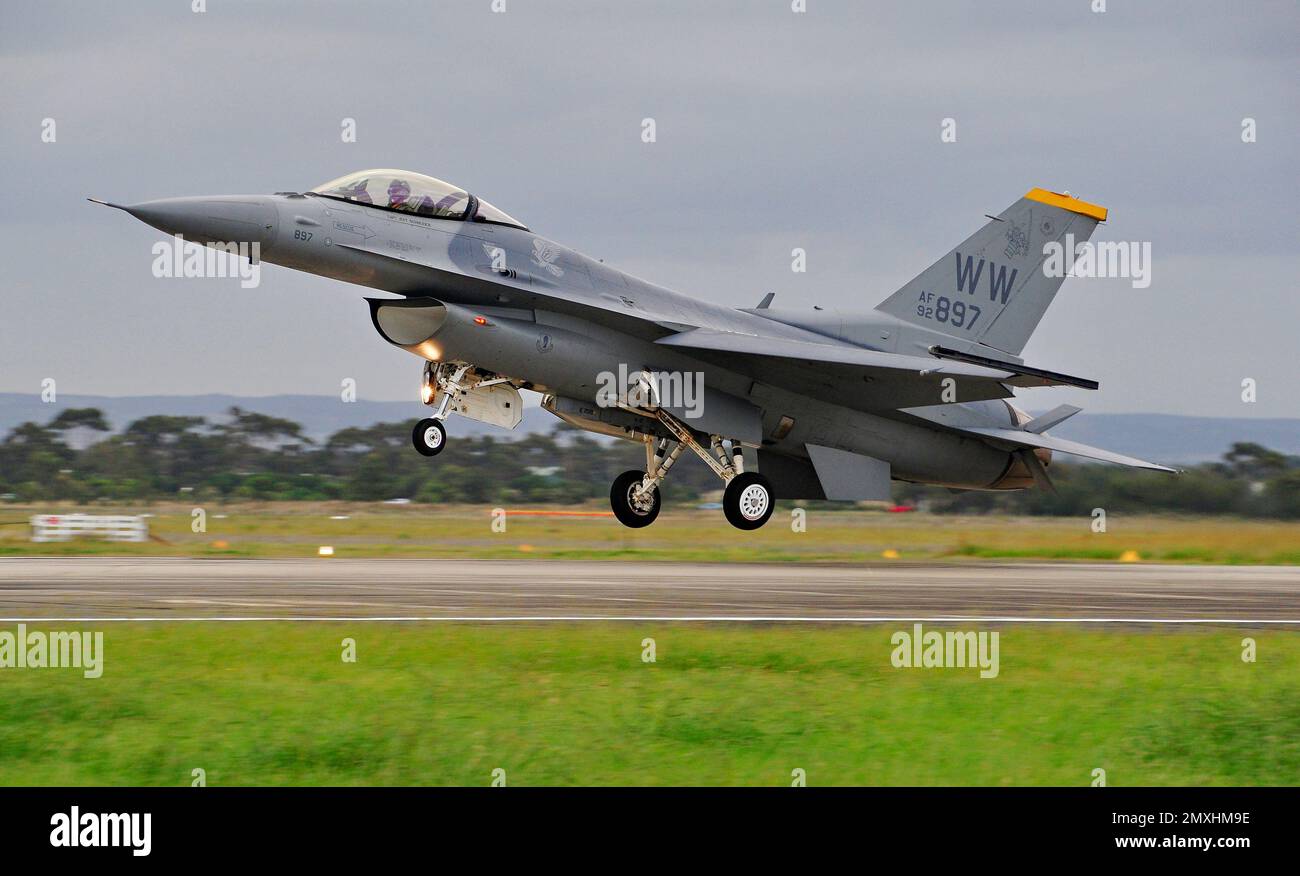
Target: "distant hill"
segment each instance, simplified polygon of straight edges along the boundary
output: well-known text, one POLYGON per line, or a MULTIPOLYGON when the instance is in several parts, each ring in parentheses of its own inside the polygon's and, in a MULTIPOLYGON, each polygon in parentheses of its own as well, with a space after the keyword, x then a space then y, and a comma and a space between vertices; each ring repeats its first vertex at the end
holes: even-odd
MULTIPOLYGON (((94 407, 103 410, 114 429, 124 428, 130 421, 154 414, 201 416, 218 422, 231 406, 299 422, 308 436, 318 440, 342 428, 411 419, 425 410, 416 402, 341 401, 335 396, 287 395, 252 397, 226 395, 113 397, 82 395, 59 395, 57 404, 43 404, 36 394, 0 393, 0 434, 6 434, 15 426, 26 421, 47 422, 65 407, 94 407)), ((1081 413, 1054 430, 1053 434, 1155 461, 1186 464, 1217 459, 1236 441, 1251 441, 1290 455, 1300 455, 1300 418, 1270 419, 1197 417, 1161 414, 1097 414, 1081 413)), ((504 438, 535 432, 548 432, 559 420, 536 406, 537 395, 528 394, 521 427, 513 433, 454 416, 450 428, 452 436, 492 434, 504 438)))
POLYGON ((1235 442, 1253 442, 1288 455, 1300 455, 1300 418, 1274 418, 1270 419, 1198 417, 1161 414, 1089 414, 1085 412, 1077 415, 1051 431, 1055 435, 1146 459, 1171 463, 1192 463, 1218 459, 1235 442))
MULTIPOLYGON (((289 395, 253 397, 218 394, 187 396, 168 395, 119 397, 59 394, 55 404, 44 404, 36 394, 0 393, 0 436, 23 422, 49 422, 61 409, 94 407, 102 410, 115 432, 123 429, 132 421, 152 415, 202 416, 211 421, 222 421, 230 407, 236 407, 301 423, 308 438, 320 440, 343 428, 364 427, 383 422, 398 422, 421 416, 426 409, 417 402, 358 401, 345 403, 335 396, 289 395)), ((536 394, 526 400, 523 421, 515 433, 458 417, 451 435, 495 434, 504 438, 527 431, 548 431, 558 419, 538 407, 536 394)))

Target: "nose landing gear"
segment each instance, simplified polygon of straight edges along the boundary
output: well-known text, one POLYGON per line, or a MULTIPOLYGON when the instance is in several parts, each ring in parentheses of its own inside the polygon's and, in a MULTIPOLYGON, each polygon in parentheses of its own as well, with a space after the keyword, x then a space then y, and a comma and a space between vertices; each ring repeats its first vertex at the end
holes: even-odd
POLYGON ((444 449, 447 439, 446 429, 442 422, 451 413, 451 406, 456 392, 461 390, 461 381, 471 366, 464 364, 453 367, 426 361, 422 374, 421 402, 434 408, 432 416, 421 419, 416 423, 412 433, 412 442, 416 451, 426 457, 436 456, 444 449))
POLYGON ((413 433, 413 443, 417 451, 426 457, 439 453, 446 442, 446 429, 440 424, 453 413, 509 429, 515 428, 522 419, 522 401, 514 380, 461 361, 435 363, 428 360, 423 370, 420 398, 423 404, 432 408, 430 417, 420 420, 413 433))

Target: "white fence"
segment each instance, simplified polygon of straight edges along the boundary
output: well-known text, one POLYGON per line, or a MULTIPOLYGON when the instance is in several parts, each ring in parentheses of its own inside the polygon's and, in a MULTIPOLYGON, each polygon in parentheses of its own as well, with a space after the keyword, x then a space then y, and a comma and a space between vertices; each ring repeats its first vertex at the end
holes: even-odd
POLYGON ((32 533, 31 542, 65 541, 75 537, 103 538, 110 541, 143 542, 148 539, 148 524, 145 518, 138 516, 114 516, 71 514, 67 515, 35 515, 30 518, 32 533))

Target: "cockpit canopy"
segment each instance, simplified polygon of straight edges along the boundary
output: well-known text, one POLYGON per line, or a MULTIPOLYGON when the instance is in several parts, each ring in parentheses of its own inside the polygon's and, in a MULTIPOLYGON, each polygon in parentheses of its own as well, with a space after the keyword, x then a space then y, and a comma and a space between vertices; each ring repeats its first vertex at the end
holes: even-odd
POLYGON ((349 174, 311 189, 312 194, 369 205, 399 212, 406 212, 425 217, 506 225, 528 230, 524 225, 485 201, 441 180, 422 174, 394 169, 372 169, 349 174))

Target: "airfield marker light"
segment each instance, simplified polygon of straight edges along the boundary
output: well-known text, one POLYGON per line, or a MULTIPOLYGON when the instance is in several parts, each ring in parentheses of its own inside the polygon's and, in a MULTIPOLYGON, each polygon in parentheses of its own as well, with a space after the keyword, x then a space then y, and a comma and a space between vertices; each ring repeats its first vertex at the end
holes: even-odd
POLYGON ((334 549, 332 546, 324 545, 319 547, 318 551, 318 555, 322 557, 329 557, 334 555, 334 549))
POLYGON ((885 559, 899 559, 901 555, 897 550, 891 548, 882 552, 881 556, 885 559))

